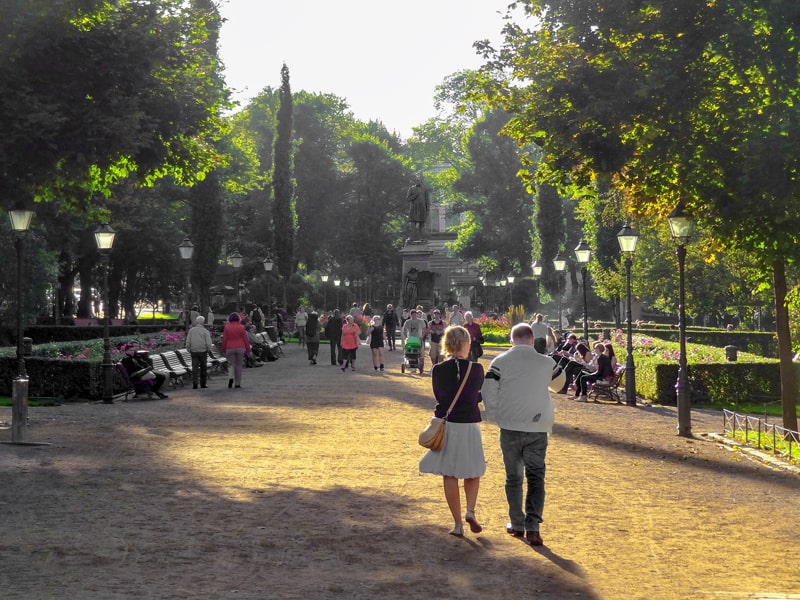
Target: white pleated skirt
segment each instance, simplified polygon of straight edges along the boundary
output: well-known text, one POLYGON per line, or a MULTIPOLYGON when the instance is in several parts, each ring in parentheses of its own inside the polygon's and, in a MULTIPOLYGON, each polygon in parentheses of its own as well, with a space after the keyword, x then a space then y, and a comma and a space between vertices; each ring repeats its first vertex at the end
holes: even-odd
POLYGON ((424 473, 450 476, 462 479, 482 477, 486 470, 486 465, 479 423, 454 423, 448 422, 446 426, 447 433, 445 447, 439 452, 428 451, 419 462, 419 472, 424 473))

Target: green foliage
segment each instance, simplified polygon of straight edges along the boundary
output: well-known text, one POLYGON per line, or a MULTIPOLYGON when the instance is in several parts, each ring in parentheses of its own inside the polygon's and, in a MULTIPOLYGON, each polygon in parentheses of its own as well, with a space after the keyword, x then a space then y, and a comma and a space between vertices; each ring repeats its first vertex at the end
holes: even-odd
POLYGON ((285 277, 293 272, 295 220, 294 203, 294 188, 291 151, 292 139, 293 106, 288 67, 284 64, 281 70, 280 104, 277 116, 277 134, 275 140, 273 182, 274 203, 273 214, 273 230, 275 242, 276 264, 279 273, 285 277))

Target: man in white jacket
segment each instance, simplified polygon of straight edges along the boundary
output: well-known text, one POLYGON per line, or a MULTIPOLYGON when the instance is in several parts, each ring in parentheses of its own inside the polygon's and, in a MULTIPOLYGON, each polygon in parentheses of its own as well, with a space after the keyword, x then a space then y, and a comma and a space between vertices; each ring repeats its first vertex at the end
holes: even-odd
POLYGON ((506 526, 507 532, 517 537, 525 536, 531 545, 538 546, 543 544, 540 533, 545 497, 545 461, 549 435, 554 424, 554 408, 548 387, 555 364, 552 358, 535 351, 533 333, 529 324, 521 323, 511 329, 511 348, 492 361, 482 388, 482 395, 488 419, 500 426, 500 442, 506 473, 505 487, 510 521, 506 526), (523 509, 523 476, 527 477, 527 493, 523 509))

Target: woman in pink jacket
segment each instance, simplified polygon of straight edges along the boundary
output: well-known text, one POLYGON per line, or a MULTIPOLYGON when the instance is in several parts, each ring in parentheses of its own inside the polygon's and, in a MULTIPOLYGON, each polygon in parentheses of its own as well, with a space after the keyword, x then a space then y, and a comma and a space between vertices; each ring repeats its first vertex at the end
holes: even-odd
POLYGON ((250 354, 251 350, 245 327, 241 324, 239 314, 235 312, 229 315, 228 322, 225 326, 223 331, 221 351, 226 355, 230 366, 231 364, 233 368, 233 378, 229 378, 228 387, 230 388, 235 384, 235 388, 241 388, 241 383, 242 365, 245 356, 250 354))
POLYGON ((360 343, 360 329, 359 325, 355 323, 352 315, 346 315, 345 322, 342 328, 341 343, 342 351, 345 362, 342 368, 343 373, 349 365, 355 371, 354 363, 356 358, 356 352, 360 343))

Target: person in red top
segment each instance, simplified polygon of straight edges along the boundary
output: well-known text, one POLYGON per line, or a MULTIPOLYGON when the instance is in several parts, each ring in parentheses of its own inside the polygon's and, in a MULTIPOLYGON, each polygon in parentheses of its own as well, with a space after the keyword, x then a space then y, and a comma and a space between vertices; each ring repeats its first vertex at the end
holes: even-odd
POLYGON ((345 361, 343 366, 341 367, 343 372, 350 366, 351 370, 355 370, 354 364, 356 357, 356 352, 360 343, 360 329, 359 325, 355 323, 352 315, 346 315, 344 324, 342 328, 341 343, 343 357, 345 361))
POLYGON ((481 345, 483 342, 483 338, 480 327, 476 322, 475 324, 473 314, 470 310, 464 313, 464 322, 463 326, 470 334, 471 339, 470 356, 470 360, 476 362, 483 354, 483 350, 481 345))
POLYGON ((221 350, 226 356, 233 369, 233 377, 229 379, 228 386, 229 388, 233 387, 234 383, 236 388, 241 388, 241 383, 242 365, 245 356, 250 354, 251 350, 245 327, 241 324, 240 315, 236 312, 229 314, 228 322, 225 326, 223 332, 221 350))

